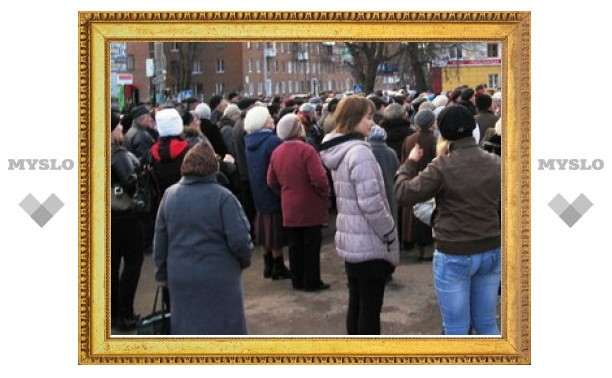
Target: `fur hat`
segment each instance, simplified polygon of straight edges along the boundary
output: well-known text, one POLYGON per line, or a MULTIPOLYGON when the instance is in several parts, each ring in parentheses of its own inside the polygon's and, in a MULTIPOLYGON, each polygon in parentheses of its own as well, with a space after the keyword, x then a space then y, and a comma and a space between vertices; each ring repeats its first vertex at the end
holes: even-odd
POLYGON ((181 175, 184 176, 190 175, 205 176, 218 172, 219 164, 215 154, 208 144, 204 142, 200 142, 190 149, 185 156, 181 166, 181 175))
POLYGON ((258 131, 263 128, 267 121, 270 114, 267 108, 262 106, 256 106, 247 111, 246 116, 244 120, 244 128, 247 133, 252 133, 258 131))
POLYGON ((417 127, 421 129, 425 130, 429 128, 433 125, 434 122, 436 117, 432 110, 426 109, 421 109, 415 116, 414 121, 417 127))
POLYGON ((183 131, 183 121, 180 115, 177 110, 173 108, 163 109, 157 112, 156 113, 155 117, 157 129, 160 137, 172 136, 176 136, 180 135, 183 131))
POLYGON ((285 114, 279 121, 276 127, 277 134, 281 140, 288 140, 294 138, 298 134, 300 129, 303 129, 303 126, 300 121, 298 116, 294 114, 285 114))
POLYGON ((467 137, 472 137, 472 133, 476 126, 476 123, 472 114, 464 106, 450 106, 443 109, 438 116, 437 120, 438 128, 443 138, 447 140, 452 141, 467 137))
POLYGON ((211 110, 208 104, 204 103, 201 103, 196 106, 195 111, 199 118, 202 119, 206 119, 210 120, 211 116, 211 110))

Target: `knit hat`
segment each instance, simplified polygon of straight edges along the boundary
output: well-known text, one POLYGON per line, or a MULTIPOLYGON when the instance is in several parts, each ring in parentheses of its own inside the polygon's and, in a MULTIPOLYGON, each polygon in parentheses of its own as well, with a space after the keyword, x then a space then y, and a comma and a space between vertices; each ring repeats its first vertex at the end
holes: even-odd
POLYGON ((452 141, 467 137, 472 137, 472 133, 476 125, 473 115, 464 106, 450 106, 443 109, 440 113, 437 119, 438 128, 443 138, 447 140, 452 141))
POLYGON ((111 125, 110 131, 112 132, 119 124, 121 120, 119 114, 116 112, 111 112, 111 121, 110 125, 111 125))
POLYGON ((417 127, 421 128, 421 129, 425 130, 431 127, 433 124, 435 120, 435 115, 432 110, 426 109, 421 109, 415 116, 414 121, 417 127))
POLYGON ((229 104, 224 111, 223 116, 228 118, 233 116, 235 115, 239 115, 241 114, 241 110, 239 108, 236 104, 229 104))
POLYGON ((387 137, 387 134, 385 130, 381 127, 377 125, 373 125, 367 138, 370 141, 386 141, 387 137))
POLYGON ((247 111, 246 116, 244 120, 244 128, 247 133, 252 133, 258 131, 263 128, 265 124, 270 116, 270 114, 267 108, 262 106, 256 106, 247 111))
POLYGON ((206 119, 210 120, 211 116, 211 110, 208 104, 204 103, 201 103, 196 106, 195 111, 199 118, 202 119, 206 119))
POLYGON ((130 114, 133 120, 134 120, 143 115, 149 113, 149 109, 147 106, 143 105, 139 106, 138 106, 131 110, 130 114))
POLYGON ((250 97, 243 97, 237 104, 240 110, 245 110, 258 101, 254 98, 250 97))
POLYGON ((204 142, 200 142, 190 149, 185 156, 181 166, 181 175, 184 176, 190 175, 205 176, 218 172, 219 164, 215 154, 208 144, 204 142))
POLYGON ((173 108, 163 109, 157 112, 156 113, 155 117, 157 129, 160 137, 172 136, 176 136, 180 135, 183 131, 183 122, 181 117, 177 110, 173 108))
POLYGON ((288 140, 294 138, 299 132, 303 127, 299 119, 299 117, 294 114, 285 114, 279 121, 276 127, 277 134, 281 140, 288 140))

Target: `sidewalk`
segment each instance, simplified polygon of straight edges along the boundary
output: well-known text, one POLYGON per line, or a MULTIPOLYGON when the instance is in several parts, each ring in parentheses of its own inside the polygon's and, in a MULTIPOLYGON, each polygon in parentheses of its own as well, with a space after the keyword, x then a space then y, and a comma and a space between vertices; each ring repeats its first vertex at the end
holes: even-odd
MULTIPOLYGON (((322 280, 331 285, 330 289, 313 293, 292 290, 290 280, 282 280, 274 281, 263 278, 263 259, 260 251, 256 250, 253 255, 251 267, 243 271, 243 285, 248 335, 346 335, 345 319, 348 296, 344 264, 336 254, 333 243, 334 223, 330 219, 330 227, 323 230, 323 245, 321 253, 321 268, 322 280)), ((381 314, 381 335, 441 335, 441 320, 433 286, 431 262, 420 262, 417 258, 417 248, 407 251, 401 250, 401 261, 385 291, 384 303, 381 314)), ((146 254, 135 302, 135 312, 145 316, 151 311, 156 288, 156 284, 154 280, 152 256, 146 254)), ((285 247, 285 259, 288 266, 288 255, 285 247)), ((113 330, 112 334, 120 334, 113 330)))

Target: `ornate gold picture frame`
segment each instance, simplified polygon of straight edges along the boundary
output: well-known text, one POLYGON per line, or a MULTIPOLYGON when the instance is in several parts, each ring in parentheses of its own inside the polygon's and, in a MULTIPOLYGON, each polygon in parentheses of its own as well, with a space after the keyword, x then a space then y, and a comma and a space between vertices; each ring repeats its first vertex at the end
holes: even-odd
POLYGON ((529 364, 531 359, 530 336, 530 12, 249 12, 80 12, 79 17, 79 179, 79 364, 173 363, 246 364, 529 364), (109 91, 109 46, 111 41, 150 41, 154 40, 191 41, 366 41, 496 41, 502 44, 503 119, 503 213, 502 334, 500 338, 468 337, 401 337, 359 338, 352 337, 272 338, 268 337, 220 338, 111 338, 108 315, 108 283, 107 265, 110 259, 109 139, 110 98, 109 91))

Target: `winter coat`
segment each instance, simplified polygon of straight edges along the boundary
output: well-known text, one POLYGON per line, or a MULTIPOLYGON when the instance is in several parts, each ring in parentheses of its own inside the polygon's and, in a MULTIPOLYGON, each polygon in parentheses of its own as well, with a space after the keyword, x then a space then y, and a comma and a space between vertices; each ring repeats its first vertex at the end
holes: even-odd
POLYGON ((184 158, 189 148, 188 142, 180 137, 169 137, 167 138, 162 138, 152 146, 151 151, 152 162, 151 163, 156 183, 161 196, 166 189, 177 182, 181 179, 181 173, 180 169, 184 158))
POLYGON ((387 146, 384 141, 368 141, 372 147, 372 151, 376 159, 380 166, 385 186, 387 200, 396 225, 397 225, 397 219, 398 209, 397 202, 395 199, 393 186, 395 174, 399 166, 399 160, 394 150, 387 146))
POLYGON ((387 138, 386 142, 389 147, 391 147, 396 153, 399 160, 401 157, 401 150, 405 139, 410 135, 414 133, 414 131, 410 126, 410 122, 405 119, 397 119, 389 121, 389 120, 384 119, 380 126, 385 130, 387 134, 387 138))
MULTIPOLYGON (((139 168, 140 164, 137 158, 123 146, 112 144, 111 147, 111 189, 117 185, 120 185, 126 195, 131 197, 134 193, 136 189, 137 179, 137 169, 139 168)), ((137 215, 133 212, 128 210, 129 211, 112 211, 112 217, 115 219, 119 218, 126 219, 137 219, 137 215)))
POLYGON ((373 154, 369 144, 350 135, 345 135, 334 132, 326 136, 320 149, 324 165, 331 170, 335 190, 338 213, 336 224, 335 244, 338 255, 347 262, 355 263, 378 259, 386 260, 396 267, 399 261, 399 246, 395 224, 386 199, 386 193, 381 169, 373 154))
POLYGON ((209 140, 216 154, 223 158, 227 152, 226 147, 218 127, 209 120, 207 119, 201 119, 200 128, 205 137, 209 140))
POLYGON ((148 154, 153 144, 155 143, 156 139, 152 134, 153 133, 142 127, 138 125, 134 124, 128 131, 125 136, 123 144, 124 147, 135 155, 138 159, 142 159, 144 157, 148 159, 148 154))
POLYGON ((218 126, 224 142, 228 154, 232 155, 232 157, 236 157, 235 153, 233 139, 233 129, 235 122, 231 120, 231 119, 227 117, 222 117, 218 123, 218 126))
POLYGON ((245 141, 246 133, 244 129, 244 116, 240 116, 242 117, 236 123, 232 131, 234 151, 236 155, 234 155, 235 161, 241 181, 249 181, 248 169, 247 165, 246 156, 245 141))
POLYGON ((256 210, 260 213, 275 213, 281 210, 280 198, 267 184, 267 176, 268 166, 273 152, 282 142, 280 138, 270 129, 262 129, 258 131, 247 135, 245 139, 247 168, 251 189, 256 210))
MULTIPOLYGON (((403 144, 402 153, 402 162, 405 162, 411 151, 417 143, 423 150, 423 156, 416 165, 417 171, 419 172, 425 169, 430 162, 436 157, 436 153, 437 139, 432 132, 420 130, 407 138, 403 144)), ((428 245, 433 242, 432 231, 431 227, 417 219, 413 214, 413 209, 411 205, 407 207, 402 207, 402 239, 406 242, 413 242, 419 245, 428 245)))
POLYGON ((501 243, 501 231, 498 213, 501 201, 501 157, 482 150, 470 136, 451 142, 449 154, 435 158, 422 172, 418 173, 417 164, 411 160, 407 160, 398 171, 395 182, 396 199, 400 205, 409 206, 436 197, 436 210, 433 221, 436 238, 436 249, 448 254, 465 255, 483 252, 499 247, 501 243))
POLYGON ((500 117, 496 115, 490 111, 486 110, 484 111, 480 111, 476 114, 474 118, 480 130, 480 138, 479 142, 482 146, 487 129, 494 128, 496 123, 500 117))
POLYGON ((160 282, 168 282, 172 310, 171 333, 175 335, 230 335, 247 334, 242 291, 241 271, 250 265, 253 248, 249 233, 249 224, 238 201, 228 190, 217 184, 214 174, 204 177, 188 175, 165 191, 157 216, 154 240, 155 279, 160 282))
POLYGON ((283 218, 283 226, 288 227, 302 227, 319 226, 326 222, 328 213, 330 189, 326 172, 319 155, 313 146, 297 139, 284 142, 273 151, 267 173, 267 183, 275 192, 280 194, 283 218))

